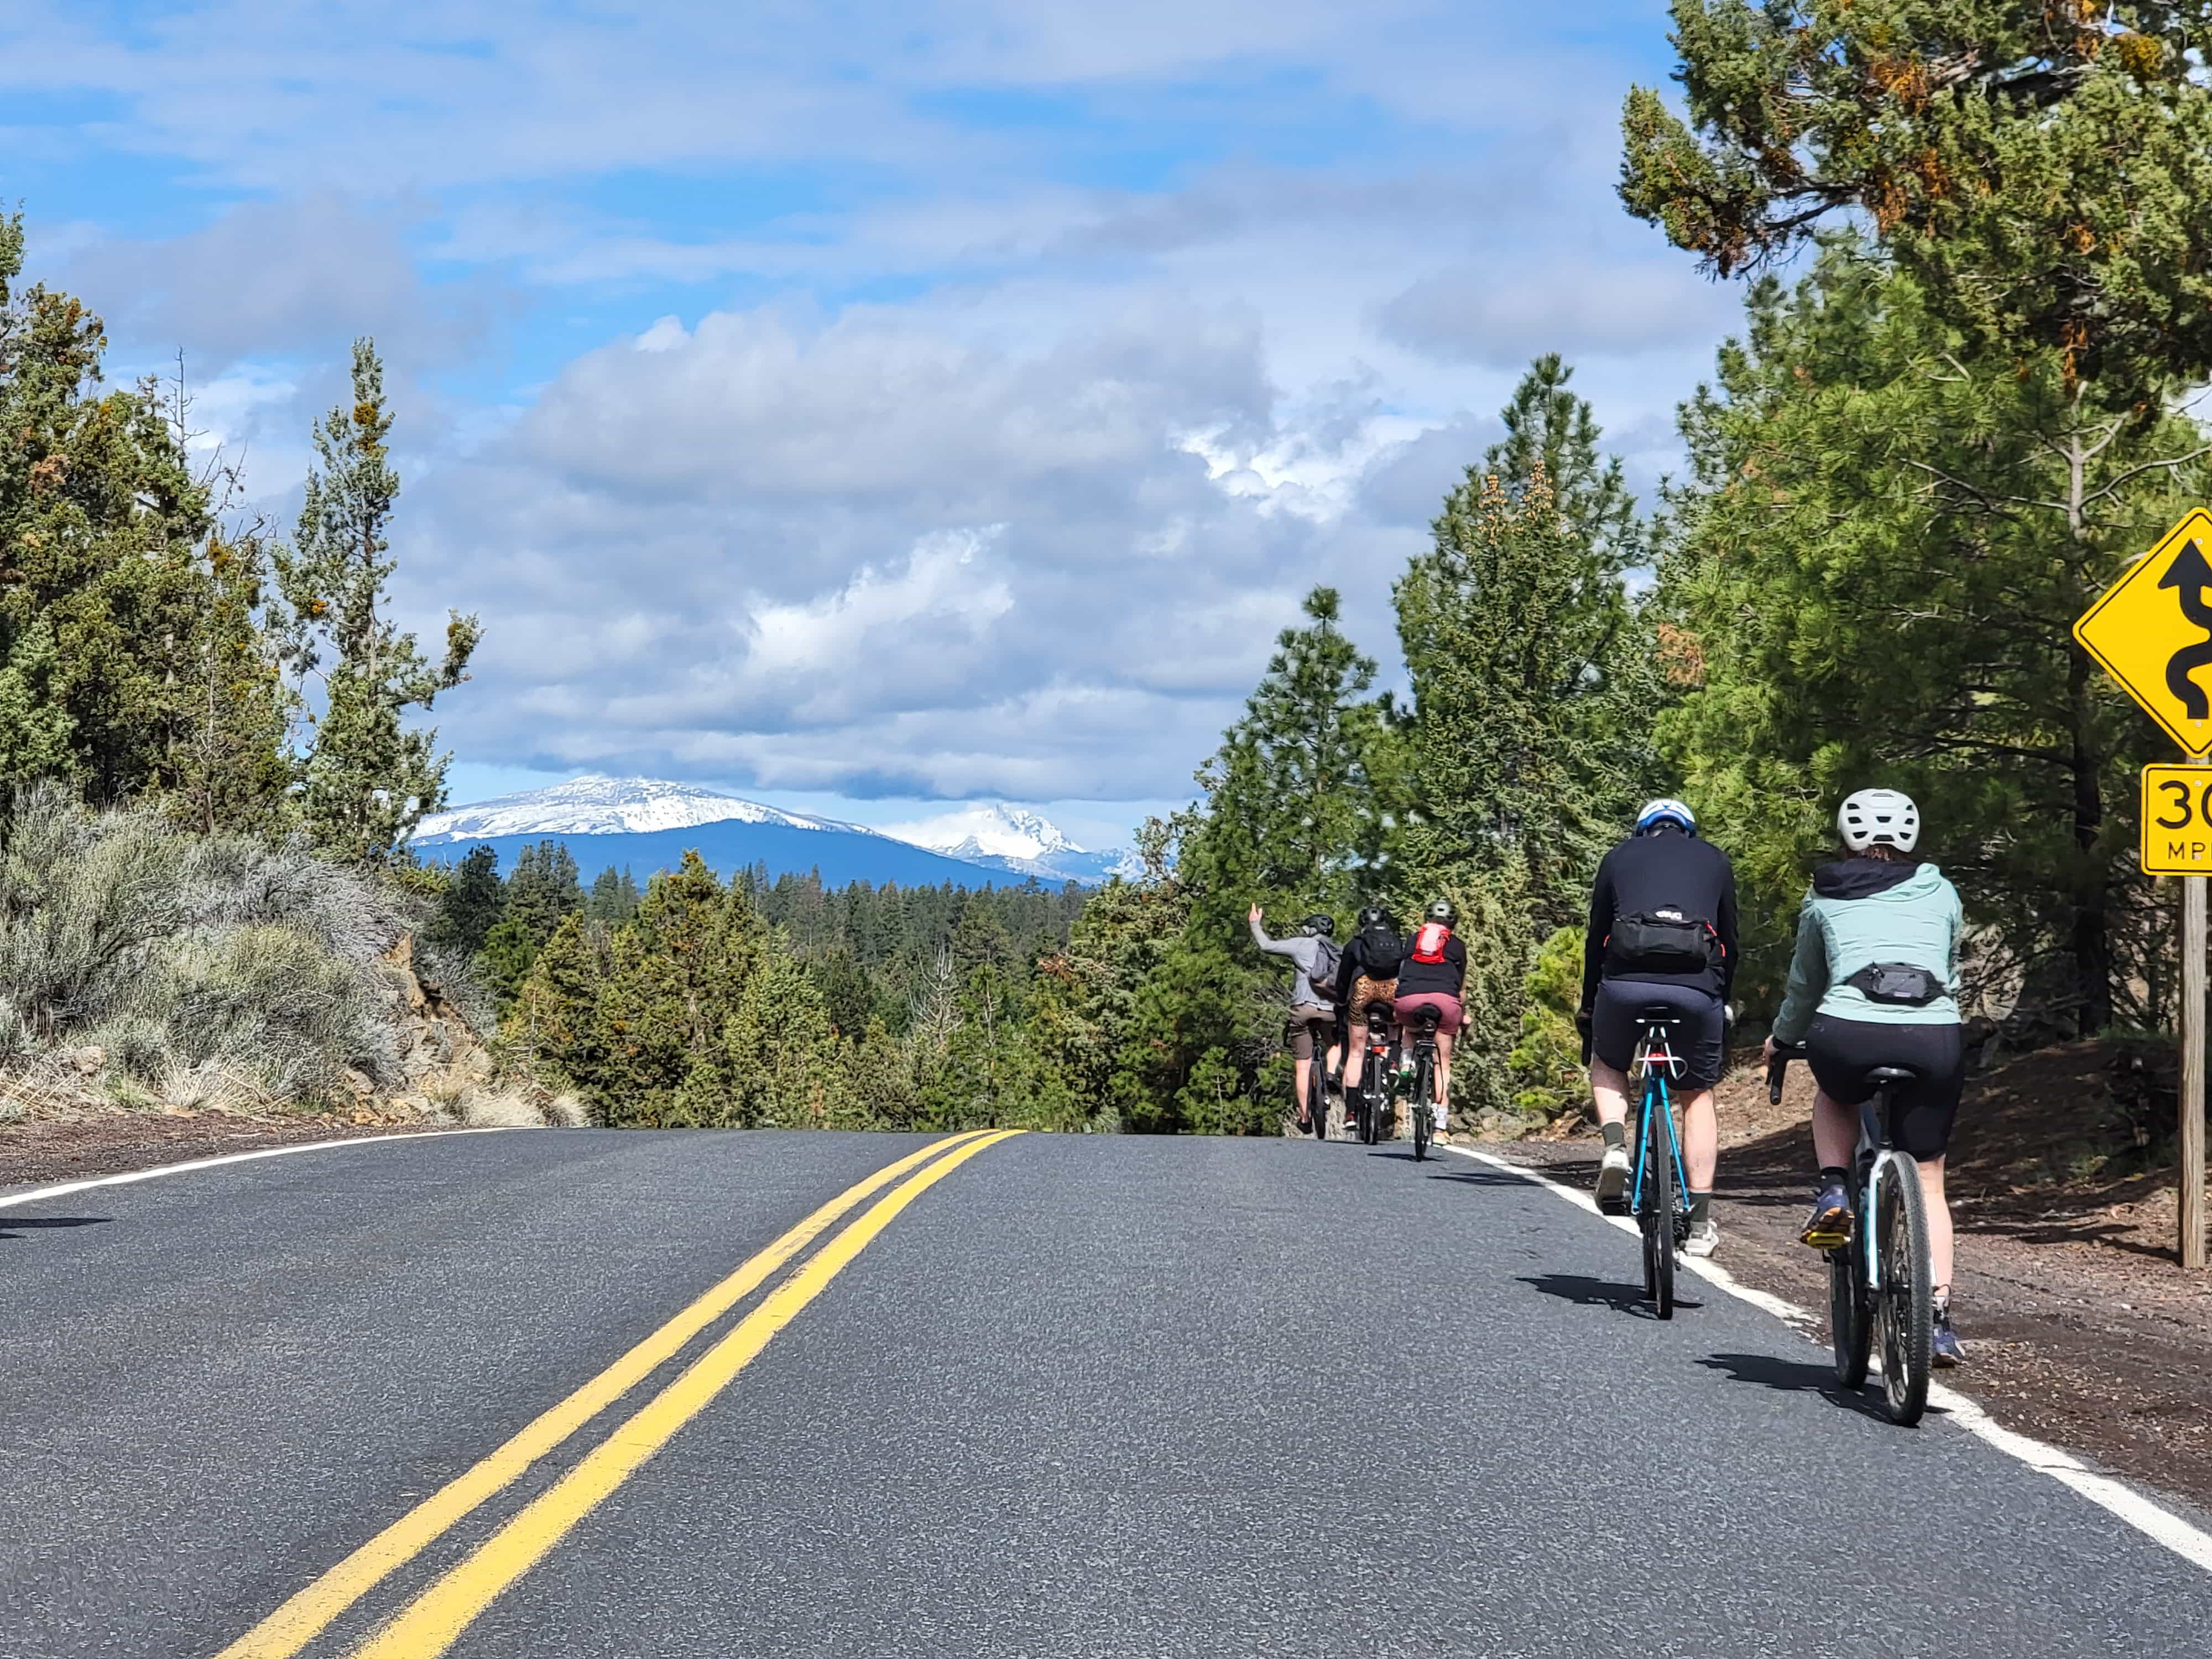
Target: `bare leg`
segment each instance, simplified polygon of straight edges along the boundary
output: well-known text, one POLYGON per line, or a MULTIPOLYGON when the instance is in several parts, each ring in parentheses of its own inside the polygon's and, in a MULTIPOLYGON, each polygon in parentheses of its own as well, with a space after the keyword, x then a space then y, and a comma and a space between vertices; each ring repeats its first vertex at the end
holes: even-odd
POLYGON ((1354 1042, 1350 1044, 1345 1057, 1343 1079, 1345 1091, 1348 1095, 1358 1088, 1363 1073, 1365 1048, 1364 1042, 1354 1042))
POLYGON ((1434 1098, 1437 1108, 1437 1125, 1440 1129, 1443 1127, 1449 1098, 1449 1089, 1454 1038, 1452 1034, 1439 1030, 1437 1036, 1438 1055, 1434 1098))
POLYGON ((1590 1067, 1590 1085, 1600 1124, 1625 1125, 1627 1112, 1628 1079, 1624 1073, 1595 1058, 1590 1067))
POLYGON ((1938 1298, 1948 1296, 1954 1268, 1954 1226, 1946 1196, 1944 1156, 1918 1162, 1919 1176, 1923 1196, 1929 1239, 1932 1288, 1938 1298))
POLYGON ((1698 1092, 1689 1099, 1683 1113, 1683 1150, 1689 1187, 1693 1193, 1711 1193, 1714 1185, 1717 1158, 1717 1133, 1715 1091, 1708 1089, 1698 1092))
POLYGON ((1309 1086, 1314 1061, 1309 1059, 1297 1059, 1294 1062, 1295 1077, 1294 1083, 1297 1117, 1302 1128, 1310 1127, 1310 1124, 1308 1110, 1309 1086))
POLYGON ((1849 1168, 1853 1164, 1859 1130, 1859 1109, 1837 1101, 1820 1091, 1816 1091, 1813 1115, 1813 1131, 1817 1162, 1821 1168, 1849 1168))

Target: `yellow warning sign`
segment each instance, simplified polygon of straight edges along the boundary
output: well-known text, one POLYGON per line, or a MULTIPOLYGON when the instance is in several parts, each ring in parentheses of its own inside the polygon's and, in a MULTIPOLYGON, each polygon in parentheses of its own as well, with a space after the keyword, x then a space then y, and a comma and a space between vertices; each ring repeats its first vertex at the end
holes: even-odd
POLYGON ((2190 755, 2212 750, 2212 512, 2194 509, 2148 554, 2136 562, 2074 625, 2075 638, 2190 755))
POLYGON ((2141 866, 2146 873, 2155 875, 2212 876, 2212 767, 2154 763, 2142 774, 2141 866))

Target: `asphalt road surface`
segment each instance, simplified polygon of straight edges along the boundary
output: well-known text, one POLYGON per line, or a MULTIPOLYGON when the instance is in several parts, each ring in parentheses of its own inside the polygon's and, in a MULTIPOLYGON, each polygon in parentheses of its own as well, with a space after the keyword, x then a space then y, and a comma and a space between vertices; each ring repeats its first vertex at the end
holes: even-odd
POLYGON ((1635 1241, 1526 1182, 1468 1160, 1307 1141, 1024 1136, 955 1146, 892 1176, 793 1244, 787 1231, 858 1182, 933 1143, 919 1137, 568 1131, 353 1144, 1 1208, 0 1657, 211 1659, 216 1655, 484 1659, 787 1659, 797 1656, 2100 1656, 2203 1655, 2212 1625, 2212 1574, 1939 1416, 1904 1431, 1833 1393, 1824 1352, 1758 1310, 1690 1279, 1672 1324, 1638 1311, 1635 1241), (782 1237, 793 1257, 738 1281, 730 1276, 782 1237))

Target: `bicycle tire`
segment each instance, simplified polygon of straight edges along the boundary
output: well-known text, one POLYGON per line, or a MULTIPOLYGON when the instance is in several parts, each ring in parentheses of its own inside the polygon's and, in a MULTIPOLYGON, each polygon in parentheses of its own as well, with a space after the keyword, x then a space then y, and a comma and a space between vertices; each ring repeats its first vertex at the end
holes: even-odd
POLYGON ((1432 1061, 1427 1054, 1417 1057, 1414 1090, 1408 1109, 1411 1115, 1415 1160, 1419 1161, 1426 1159, 1432 1131, 1432 1061))
POLYGON ((1873 1333, 1860 1265, 1859 1246, 1855 1243, 1827 1253, 1830 1284, 1829 1312, 1835 1370, 1840 1384, 1855 1390, 1863 1386, 1869 1376, 1873 1333))
POLYGON ((1356 1109, 1358 1135, 1363 1145, 1372 1146, 1376 1143, 1379 1114, 1373 1093, 1372 1078, 1364 1075, 1357 1091, 1348 1091, 1346 1094, 1347 1110, 1356 1109))
POLYGON ((1311 1133, 1316 1139, 1327 1139, 1328 1108, 1323 1072, 1325 1062, 1317 1055, 1310 1064, 1308 1085, 1308 1113, 1311 1133))
MULTIPOLYGON (((1649 1201, 1642 1223, 1647 1235, 1651 1298, 1658 1319, 1672 1320, 1675 1305, 1675 1264, 1676 1200, 1670 1116, 1652 1136, 1666 1144, 1650 1147, 1647 1155, 1651 1177, 1649 1201)), ((1647 1101, 1647 1121, 1652 1111, 1665 1109, 1647 1101)), ((1647 1121, 1647 1133, 1655 1128, 1647 1121)))
POLYGON ((1881 1281, 1876 1299, 1882 1351, 1884 1403, 1893 1421, 1906 1427, 1917 1423, 1925 1411, 1931 1375, 1932 1296, 1926 1217, 1916 1162, 1908 1155, 1893 1152, 1881 1158, 1875 1173, 1877 1234, 1881 1281))

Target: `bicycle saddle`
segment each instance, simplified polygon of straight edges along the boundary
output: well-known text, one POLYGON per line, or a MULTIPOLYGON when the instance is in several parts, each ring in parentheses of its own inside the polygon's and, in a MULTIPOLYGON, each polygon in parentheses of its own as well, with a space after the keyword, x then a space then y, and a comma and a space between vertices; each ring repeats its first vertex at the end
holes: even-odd
POLYGON ((1677 1025, 1686 1023, 1686 1018, 1678 1007, 1670 1004, 1656 1004, 1646 1006, 1640 1010, 1638 1018, 1639 1023, 1647 1025, 1677 1025))
POLYGON ((1875 1067, 1867 1073, 1869 1080, 1874 1084, 1885 1085, 1918 1081, 1920 1073, 1910 1068, 1892 1066, 1875 1067))

